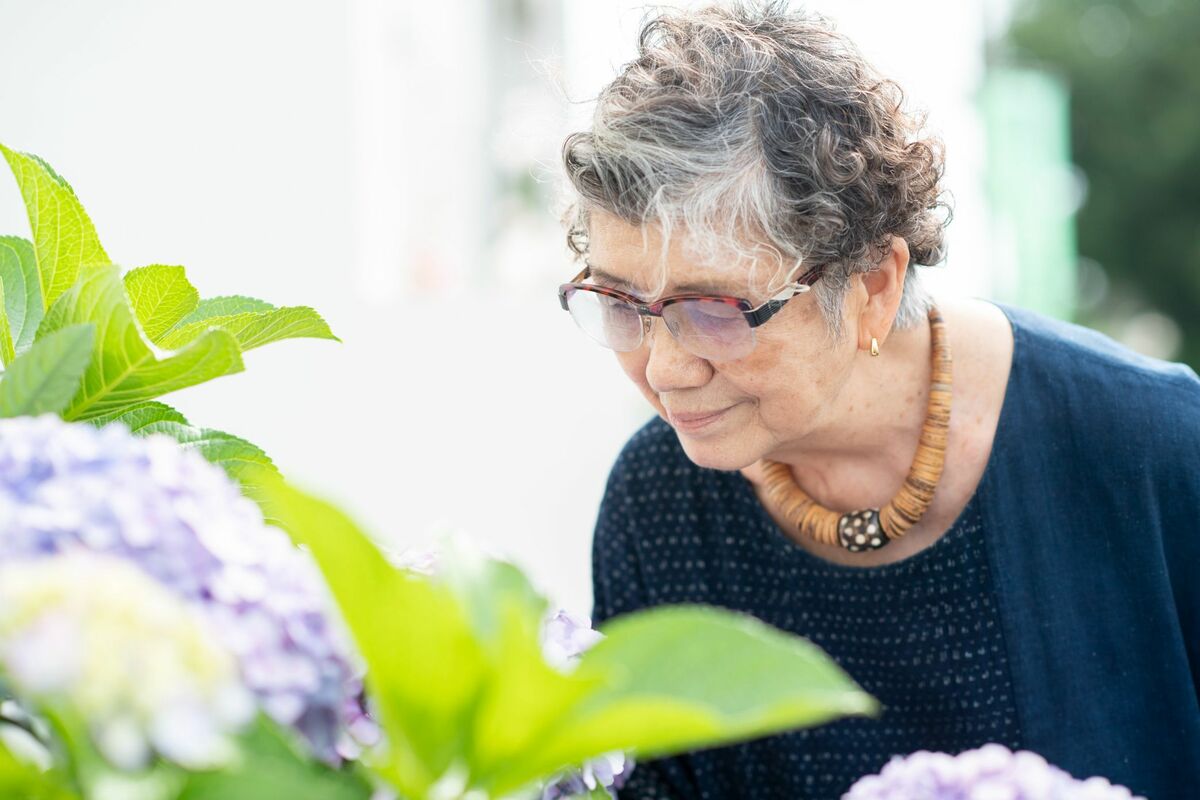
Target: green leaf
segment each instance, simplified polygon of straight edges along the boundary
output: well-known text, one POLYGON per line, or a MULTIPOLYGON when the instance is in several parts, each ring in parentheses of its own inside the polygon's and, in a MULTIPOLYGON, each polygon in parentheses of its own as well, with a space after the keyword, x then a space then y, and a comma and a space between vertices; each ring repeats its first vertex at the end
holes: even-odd
POLYGON ((199 428, 173 421, 163 420, 142 425, 138 430, 140 435, 161 434, 170 436, 182 444, 197 450, 209 461, 223 468, 232 479, 240 481, 260 475, 263 469, 274 471, 274 464, 262 449, 239 437, 213 429, 199 428))
POLYGON ((44 772, 34 765, 26 763, 15 756, 0 741, 0 797, 24 800, 77 800, 78 794, 71 789, 67 776, 55 769, 44 772))
POLYGON ((269 515, 261 494, 263 477, 278 480, 278 472, 269 456, 258 446, 239 437, 216 430, 192 426, 180 412, 161 402, 147 401, 121 410, 87 420, 98 427, 113 423, 125 425, 134 435, 145 436, 159 434, 170 436, 187 448, 194 449, 207 460, 223 469, 229 477, 240 484, 243 494, 260 505, 268 522, 276 522, 269 515))
POLYGON ((36 259, 32 243, 24 239, 13 236, 0 236, 0 281, 4 295, 3 311, 6 315, 16 355, 25 352, 32 343, 38 326, 44 313, 36 259))
POLYGON ((124 276, 124 282, 133 310, 147 337, 156 342, 166 332, 195 310, 199 302, 199 293, 188 280, 182 266, 151 265, 133 270, 124 276))
POLYGON ((229 316, 245 313, 271 310, 275 308, 271 303, 257 299, 243 296, 220 296, 202 300, 194 310, 180 322, 180 326, 211 318, 229 316))
POLYGON ((238 344, 229 333, 219 330, 208 331, 182 349, 159 360, 137 327, 116 267, 108 266, 91 271, 57 301, 47 313, 39 329, 39 337, 66 325, 82 322, 95 322, 98 332, 92 359, 79 391, 62 414, 66 420, 83 420, 104 416, 169 392, 243 370, 238 344))
POLYGON ((39 340, 25 353, 14 361, 0 379, 0 418, 61 412, 70 402, 80 386, 80 381, 89 363, 95 337, 95 326, 91 324, 76 324, 61 329, 39 340))
POLYGON ((188 420, 179 412, 166 404, 156 401, 147 401, 106 415, 92 418, 88 421, 99 428, 113 422, 120 422, 130 429, 135 435, 143 433, 144 428, 153 423, 162 422, 175 422, 188 426, 188 420))
POLYGON ((372 796, 372 787, 360 770, 354 768, 332 769, 301 754, 287 736, 267 721, 261 720, 240 739, 241 760, 235 765, 222 770, 189 774, 176 800, 261 800, 265 798, 286 798, 290 800, 366 800, 372 796))
POLYGON ((160 434, 169 436, 188 448, 195 449, 209 461, 221 467, 234 479, 252 478, 263 470, 274 472, 275 468, 271 459, 261 448, 239 437, 220 431, 191 425, 180 412, 163 403, 150 401, 90 421, 99 426, 115 423, 124 424, 135 435, 144 436, 160 434))
POLYGON ((78 788, 79 794, 88 800, 99 800, 106 798, 135 800, 172 800, 177 794, 184 776, 181 768, 163 760, 157 760, 144 768, 127 771, 114 766, 99 751, 85 715, 78 707, 60 698, 59 702, 39 706, 38 713, 51 729, 54 746, 52 751, 70 774, 73 786, 78 788))
POLYGON ((297 542, 309 548, 320 567, 367 664, 367 684, 388 740, 388 759, 378 769, 404 796, 424 797, 432 785, 465 753, 473 705, 487 675, 484 653, 471 628, 463 608, 446 586, 391 566, 353 522, 331 506, 275 481, 264 480, 268 508, 297 542))
POLYGON ((321 338, 337 340, 321 317, 313 309, 306 307, 286 307, 205 318, 178 326, 164 335, 160 343, 163 347, 174 348, 186 345, 208 330, 215 328, 227 331, 235 337, 240 347, 244 351, 286 338, 321 338))
POLYGON ((505 768, 488 782, 498 794, 552 771, 613 750, 632 750, 642 759, 736 742, 793 729, 820 724, 844 715, 874 715, 880 706, 817 647, 806 640, 778 631, 748 616, 705 606, 661 607, 617 618, 602 630, 606 638, 581 657, 576 675, 600 677, 602 686, 565 712, 523 756, 512 756, 505 768))
POLYGON ((43 308, 47 308, 76 282, 82 271, 89 267, 108 264, 110 260, 102 247, 91 222, 71 187, 37 156, 13 151, 0 144, 0 150, 10 167, 22 193, 31 227, 43 308))
POLYGON ((3 283, 0 281, 0 363, 8 366, 15 358, 15 348, 8 317, 3 283))

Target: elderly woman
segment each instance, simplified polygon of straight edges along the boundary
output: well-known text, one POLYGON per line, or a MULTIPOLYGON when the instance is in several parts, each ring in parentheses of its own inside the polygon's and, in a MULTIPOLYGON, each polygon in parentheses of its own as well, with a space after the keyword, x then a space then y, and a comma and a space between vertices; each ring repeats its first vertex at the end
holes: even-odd
POLYGON ((1200 528, 1200 382, 1189 368, 1138 356, 1099 334, 1026 311, 977 300, 931 300, 915 267, 937 263, 944 254, 940 148, 900 106, 898 88, 877 76, 851 44, 818 19, 770 7, 669 13, 650 21, 641 33, 638 55, 601 94, 591 128, 567 138, 563 159, 576 195, 567 239, 584 269, 560 290, 560 301, 587 335, 611 349, 658 415, 628 441, 609 476, 594 539, 595 621, 662 603, 709 603, 745 612, 818 643, 883 705, 883 714, 641 765, 621 795, 636 798, 834 798, 895 755, 925 749, 954 753, 990 742, 1036 751, 1078 777, 1101 774, 1155 800, 1194 797, 1200 776, 1200 528))

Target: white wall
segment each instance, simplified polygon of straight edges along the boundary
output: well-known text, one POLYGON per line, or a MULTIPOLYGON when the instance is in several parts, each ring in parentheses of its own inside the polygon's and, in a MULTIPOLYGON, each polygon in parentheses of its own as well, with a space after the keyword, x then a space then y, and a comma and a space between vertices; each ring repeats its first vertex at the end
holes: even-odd
MULTIPOLYGON (((244 435, 262 445, 295 480, 341 502, 380 537, 402 546, 424 542, 433 528, 452 526, 514 556, 556 600, 580 612, 589 608, 588 541, 608 467, 624 440, 650 413, 609 355, 583 340, 556 305, 554 287, 570 275, 559 232, 550 217, 497 211, 506 200, 492 173, 511 171, 514 148, 552 167, 561 135, 587 111, 548 101, 556 81, 573 97, 592 94, 631 53, 640 5, 544 0, 529 5, 561 15, 561 26, 529 42, 494 35, 496 6, 484 1, 419 5, 386 1, 182 0, 0 0, 0 142, 44 156, 72 183, 90 211, 109 254, 126 266, 183 263, 203 295, 238 293, 319 308, 344 343, 289 341, 249 354, 248 371, 168 398, 197 423, 244 435), (528 77, 495 77, 495 62, 527 64, 528 77)), ((986 294, 990 288, 981 194, 982 141, 970 99, 980 72, 981 10, 972 3, 818 2, 924 106, 951 150, 949 182, 958 200, 950 266, 941 278, 947 290, 986 294)), ((15 186, 0 176, 0 233, 28 231, 15 186)))

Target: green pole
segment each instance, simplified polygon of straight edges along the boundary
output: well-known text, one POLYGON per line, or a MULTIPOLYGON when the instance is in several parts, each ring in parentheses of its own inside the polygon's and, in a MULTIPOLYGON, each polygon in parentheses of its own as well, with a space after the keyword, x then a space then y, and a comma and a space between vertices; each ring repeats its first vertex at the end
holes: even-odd
POLYGON ((995 291, 999 299, 1064 319, 1073 319, 1077 305, 1077 258, 1073 213, 1073 183, 1070 157, 1069 94, 1064 82, 1042 71, 1001 67, 989 71, 981 95, 987 138, 987 192, 997 246, 1003 273, 995 291))

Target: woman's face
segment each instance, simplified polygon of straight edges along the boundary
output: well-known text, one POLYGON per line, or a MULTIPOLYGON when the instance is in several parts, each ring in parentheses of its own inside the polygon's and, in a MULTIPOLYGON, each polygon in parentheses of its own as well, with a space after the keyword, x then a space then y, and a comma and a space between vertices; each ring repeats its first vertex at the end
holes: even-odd
MULTIPOLYGON (((763 325, 755 329, 756 344, 750 355, 734 361, 709 361, 693 355, 679 346, 660 319, 655 319, 639 350, 616 354, 622 367, 663 419, 673 426, 688 457, 699 466, 734 471, 781 452, 839 416, 837 400, 849 377, 857 350, 855 330, 848 326, 840 340, 831 343, 823 318, 811 294, 800 294, 763 325), (720 412, 717 417, 690 423, 685 417, 720 412)), ((593 212, 589 228, 589 263, 629 284, 619 287, 647 300, 647 287, 657 286, 660 273, 661 241, 655 228, 642 229, 610 215, 593 212)), ((677 236, 672 238, 666 259, 667 283, 663 296, 675 293, 675 286, 695 284, 707 287, 708 293, 745 297, 756 305, 766 299, 762 294, 747 296, 750 266, 737 270, 708 270, 687 258, 677 236)), ((847 327, 855 315, 848 314, 847 327)))

